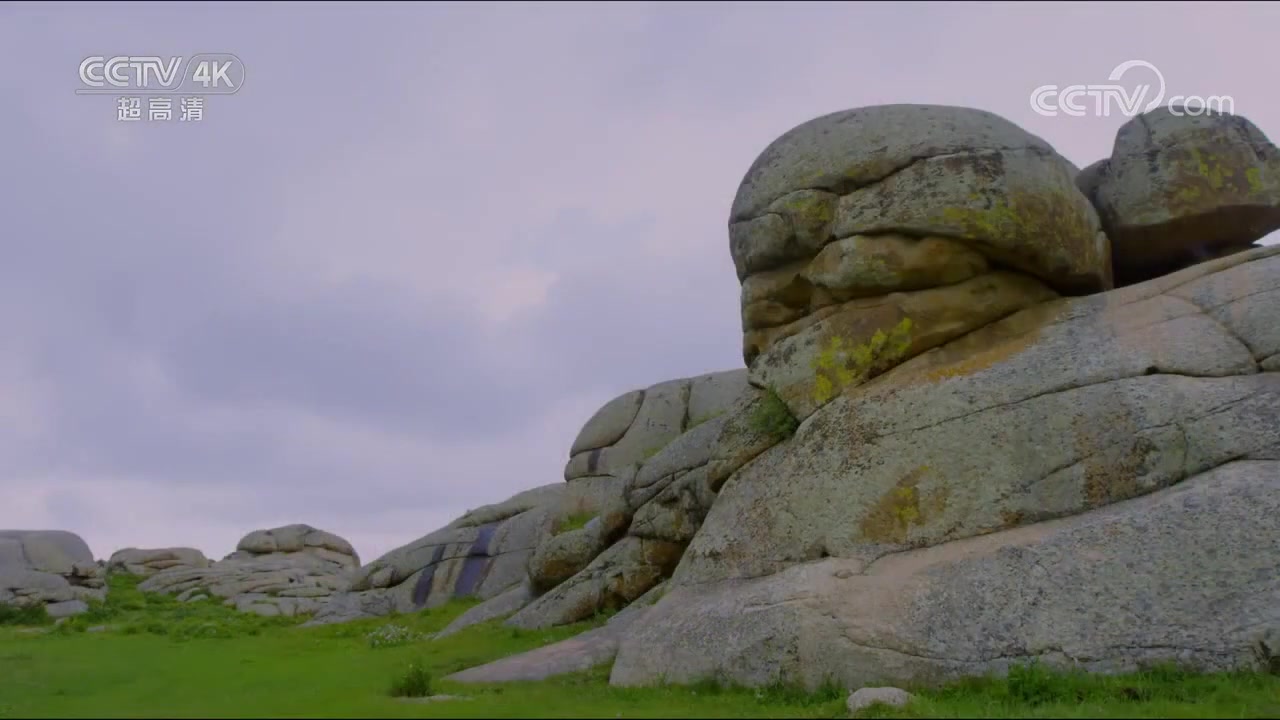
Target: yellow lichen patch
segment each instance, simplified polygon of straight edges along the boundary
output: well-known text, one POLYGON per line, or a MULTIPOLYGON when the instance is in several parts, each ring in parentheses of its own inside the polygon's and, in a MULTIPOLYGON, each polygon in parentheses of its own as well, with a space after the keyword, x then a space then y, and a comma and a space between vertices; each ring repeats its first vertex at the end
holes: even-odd
POLYGON ((1261 169, 1257 167, 1247 168, 1245 175, 1248 186, 1251 193, 1262 193, 1265 189, 1263 183, 1261 169))
POLYGON ((941 488, 922 494, 919 488, 920 482, 931 469, 927 466, 920 466, 905 475, 887 492, 880 499, 861 520, 860 529, 863 538, 874 542, 898 544, 908 544, 910 529, 924 524, 945 510, 947 498, 946 490, 941 488))
POLYGON ((1167 150, 1163 159, 1169 178, 1165 195, 1171 212, 1174 217, 1204 212, 1225 201, 1256 198, 1266 192, 1261 168, 1257 167, 1251 153, 1223 142, 1216 142, 1205 147, 1192 147, 1179 151, 1167 150))
POLYGON ((977 242, 992 258, 1044 279, 1052 285, 1073 286, 1083 282, 1082 278, 1103 274, 1108 258, 1099 257, 1096 239, 1097 228, 1091 227, 1085 199, 1071 188, 1058 191, 1043 190, 1038 192, 1011 191, 1004 195, 992 194, 989 204, 970 206, 952 206, 941 208, 934 219, 960 238, 977 242))
POLYGON ((905 317, 887 333, 882 329, 877 329, 865 343, 857 344, 837 335, 830 338, 826 345, 813 361, 815 376, 813 395, 814 402, 822 406, 846 388, 865 381, 872 373, 901 359, 910 348, 912 323, 911 319, 905 317))

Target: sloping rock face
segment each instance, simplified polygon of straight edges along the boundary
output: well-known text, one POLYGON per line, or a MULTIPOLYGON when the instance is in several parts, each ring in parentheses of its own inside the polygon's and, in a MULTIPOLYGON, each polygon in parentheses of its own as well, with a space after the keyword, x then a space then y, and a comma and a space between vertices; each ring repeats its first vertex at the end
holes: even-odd
POLYGON ((528 490, 502 502, 473 510, 443 528, 388 553, 355 571, 350 591, 334 598, 330 605, 312 621, 318 624, 344 621, 438 606, 455 597, 493 598, 526 582, 529 559, 541 541, 552 536, 558 527, 576 515, 599 512, 609 496, 620 492, 620 482, 611 477, 570 483, 557 483, 528 490))
MULTIPOLYGON (((238 543, 237 550, 222 560, 202 566, 181 564, 157 571, 138 585, 142 591, 177 594, 179 599, 186 600, 203 595, 224 598, 226 603, 241 611, 270 616, 281 615, 289 616, 314 614, 326 607, 332 595, 349 588, 353 573, 359 568, 359 558, 348 541, 334 534, 303 524, 295 524, 277 528, 251 532, 238 543)), ((198 559, 184 552, 188 560, 198 559)))
POLYGON ((771 144, 749 169, 734 200, 729 227, 731 252, 741 284, 745 363, 752 367, 763 353, 765 367, 786 366, 795 348, 776 348, 782 340, 807 330, 826 337, 832 330, 812 328, 825 323, 839 324, 855 346, 913 316, 916 329, 906 353, 914 355, 1058 292, 1090 292, 1111 287, 1110 251, 1095 210, 1075 184, 1076 169, 1039 138, 990 113, 967 108, 921 105, 889 105, 849 110, 820 117, 796 127, 771 144))
POLYGON ((790 680, 815 685, 830 677, 854 686, 938 681, 995 670, 1029 658, 1102 670, 1125 670, 1156 661, 1181 661, 1206 669, 1259 665, 1274 648, 1263 639, 1280 626, 1280 374, 1275 373, 1280 334, 1280 247, 1240 253, 1110 293, 1039 304, 922 355, 836 398, 800 425, 794 437, 767 450, 729 477, 675 572, 667 593, 621 644, 611 680, 621 685, 716 678, 751 684, 790 680))
POLYGON ((0 530, 0 603, 16 605, 42 604, 52 617, 63 617, 87 611, 87 599, 104 600, 106 592, 104 574, 85 541, 76 534, 58 530, 0 530))
POLYGON ((177 548, 160 548, 150 549, 126 548, 113 553, 107 563, 107 572, 122 572, 142 577, 146 577, 162 570, 174 568, 202 568, 210 566, 210 561, 199 549, 179 547, 177 548))
POLYGON ((1076 182, 1098 209, 1106 233, 1111 239, 1116 281, 1126 284, 1156 277, 1197 262, 1245 249, 1280 226, 1280 151, 1255 125, 1241 116, 1211 112, 1199 115, 1176 114, 1167 107, 1131 119, 1118 131, 1111 156, 1083 170, 1076 182))
POLYGON ((550 538, 539 547, 530 564, 530 580, 537 597, 507 620, 508 625, 532 630, 581 621, 601 611, 629 606, 668 578, 714 502, 716 490, 709 471, 718 442, 726 427, 751 406, 743 400, 756 394, 746 384, 745 371, 698 377, 690 381, 689 421, 681 426, 682 433, 648 458, 621 473, 620 494, 605 507, 600 515, 579 530, 550 538), (700 394, 699 387, 715 390, 700 394))
POLYGON ((699 475, 683 476, 704 465, 720 427, 740 396, 748 392, 745 369, 674 380, 626 393, 605 404, 586 423, 572 445, 564 482, 536 488, 497 504, 472 511, 445 527, 391 552, 358 570, 350 592, 337 596, 312 622, 320 624, 432 607, 456 597, 478 597, 486 602, 467 617, 469 622, 517 612, 510 622, 523 627, 539 627, 574 622, 605 608, 627 605, 668 576, 710 503, 710 496, 698 486, 699 475), (652 501, 656 506, 642 512, 641 528, 627 532, 641 508, 652 501), (679 488, 667 490, 680 477, 679 488))

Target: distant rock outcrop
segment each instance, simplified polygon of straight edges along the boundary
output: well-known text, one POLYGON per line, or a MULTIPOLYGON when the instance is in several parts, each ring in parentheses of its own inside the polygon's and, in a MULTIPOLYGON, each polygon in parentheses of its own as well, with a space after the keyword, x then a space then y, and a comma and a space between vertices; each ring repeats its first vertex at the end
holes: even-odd
POLYGON ((204 568, 210 566, 210 561, 199 549, 179 547, 150 549, 126 548, 113 553, 107 563, 107 572, 121 572, 143 577, 149 576, 160 571, 175 568, 204 568))
POLYGON ((238 543, 237 550, 220 561, 201 566, 178 565, 157 571, 138 585, 142 591, 176 594, 181 601, 202 595, 224 598, 226 603, 242 611, 271 616, 278 615, 292 616, 316 613, 325 607, 333 594, 349 588, 353 572, 359 567, 359 558, 349 542, 331 533, 303 524, 295 524, 272 529, 251 532, 238 543))
POLYGON ((0 603, 17 605, 42 603, 49 615, 57 618, 77 614, 88 609, 87 599, 105 599, 104 573, 84 540, 74 533, 57 530, 0 530, 0 603))

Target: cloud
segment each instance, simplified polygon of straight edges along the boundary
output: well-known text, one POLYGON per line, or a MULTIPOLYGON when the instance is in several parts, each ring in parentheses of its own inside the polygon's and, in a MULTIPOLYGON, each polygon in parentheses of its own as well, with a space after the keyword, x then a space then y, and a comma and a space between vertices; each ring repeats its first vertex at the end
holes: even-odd
POLYGON ((663 380, 741 366, 738 292, 724 227, 735 188, 757 153, 793 125, 826 112, 887 101, 956 104, 992 109, 1048 140, 1081 167, 1107 154, 1122 118, 1047 118, 1032 113, 1027 96, 1037 85, 1101 82, 1120 61, 1141 57, 1161 67, 1172 92, 1234 94, 1240 111, 1273 136, 1280 131, 1280 104, 1271 92, 1269 30, 1280 17, 1273 6, 1218 5, 1213 16, 1232 32, 1210 33, 1199 8, 1137 4, 711 4, 403 4, 245 5, 230 15, 218 4, 10 5, 0 6, 0 57, 24 72, 0 75, 0 187, 6 231, 0 242, 0 491, 0 526, 69 528, 81 533, 101 557, 122 546, 193 545, 221 557, 250 529, 304 521, 349 537, 366 560, 444 524, 461 512, 561 478, 569 444, 591 412, 614 395, 663 380), (246 63, 247 83, 235 96, 210 97, 202 123, 117 123, 112 98, 75 96, 73 69, 86 54, 183 54, 232 51, 246 63))

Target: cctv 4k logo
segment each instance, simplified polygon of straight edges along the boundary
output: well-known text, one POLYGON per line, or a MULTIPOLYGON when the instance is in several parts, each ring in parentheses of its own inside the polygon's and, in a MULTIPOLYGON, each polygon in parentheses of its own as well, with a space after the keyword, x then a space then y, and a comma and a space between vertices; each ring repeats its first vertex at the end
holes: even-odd
POLYGON ((245 75, 244 65, 237 56, 227 53, 204 53, 188 57, 176 56, 91 56, 84 59, 79 66, 79 76, 82 87, 76 90, 76 94, 173 94, 186 93, 204 95, 235 94, 243 86, 245 75))

